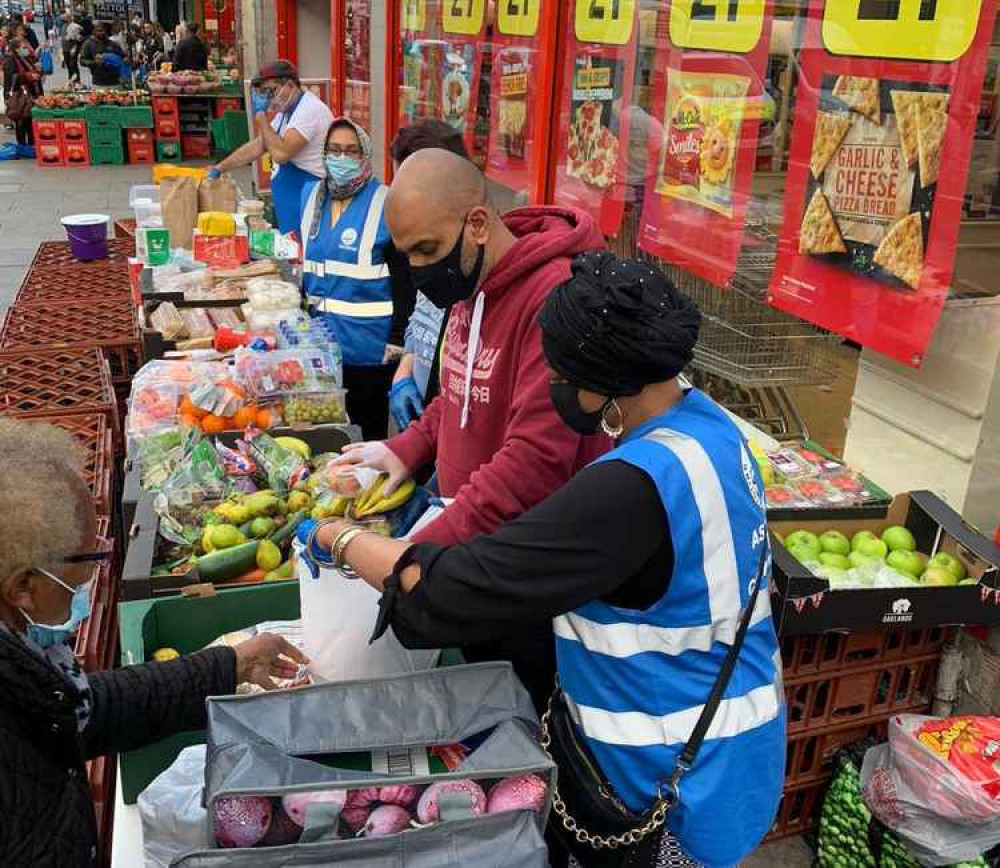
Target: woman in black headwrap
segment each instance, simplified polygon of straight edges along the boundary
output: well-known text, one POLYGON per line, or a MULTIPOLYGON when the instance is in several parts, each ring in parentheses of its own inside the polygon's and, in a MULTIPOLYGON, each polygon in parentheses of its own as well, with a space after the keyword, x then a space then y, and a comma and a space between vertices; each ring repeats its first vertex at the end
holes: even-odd
POLYGON ((701 319, 696 307, 651 266, 595 251, 575 259, 572 278, 553 292, 539 318, 554 404, 566 424, 585 435, 601 430, 618 440, 618 446, 536 507, 493 533, 451 547, 386 540, 339 519, 316 530, 309 550, 351 568, 383 594, 376 637, 389 626, 408 647, 437 647, 493 640, 553 617, 559 678, 543 719, 543 740, 559 766, 558 795, 549 834, 553 865, 566 865, 570 851, 583 866, 732 865, 743 859, 767 833, 777 808, 783 777, 784 715, 777 646, 766 587, 768 546, 762 484, 746 444, 726 414, 701 392, 683 386, 677 377, 692 358, 701 319))

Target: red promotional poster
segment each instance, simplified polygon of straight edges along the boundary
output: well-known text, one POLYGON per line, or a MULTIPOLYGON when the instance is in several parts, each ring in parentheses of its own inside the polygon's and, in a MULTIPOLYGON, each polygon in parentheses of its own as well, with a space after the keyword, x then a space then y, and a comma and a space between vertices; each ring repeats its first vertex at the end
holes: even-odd
POLYGON ((667 18, 657 56, 653 95, 654 121, 663 135, 649 138, 649 163, 655 170, 647 173, 639 240, 641 248, 718 286, 725 286, 734 273, 741 247, 754 166, 760 120, 774 113, 774 102, 763 87, 772 17, 771 0, 745 0, 737 4, 700 0, 675 0, 660 14, 667 18))
POLYGON ((583 209, 595 215, 600 229, 606 235, 615 235, 621 223, 626 196, 625 159, 628 148, 629 114, 622 110, 630 105, 635 61, 636 0, 575 0, 575 14, 567 15, 568 37, 558 130, 554 197, 555 203, 583 209))
POLYGON ((785 196, 784 222, 768 296, 773 305, 911 366, 920 366, 949 290, 988 49, 996 12, 996 0, 938 0, 934 3, 841 4, 812 0, 806 21, 785 196))

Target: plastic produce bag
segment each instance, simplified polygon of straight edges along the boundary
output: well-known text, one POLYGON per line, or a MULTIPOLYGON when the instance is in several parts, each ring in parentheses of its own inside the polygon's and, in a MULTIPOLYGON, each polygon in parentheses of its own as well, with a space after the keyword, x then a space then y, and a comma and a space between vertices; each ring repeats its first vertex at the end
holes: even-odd
POLYGON ((247 281, 247 298, 255 311, 294 309, 301 305, 301 293, 297 285, 272 277, 258 277, 247 281))
POLYGON ((168 868, 176 859, 194 851, 202 850, 212 846, 207 825, 207 813, 201 802, 205 777, 206 745, 197 745, 183 749, 174 762, 151 783, 138 797, 138 808, 142 822, 145 868, 168 868))
POLYGON ((862 784, 865 801, 875 815, 904 839, 910 851, 923 865, 941 865, 972 859, 1000 843, 1000 774, 993 761, 1000 755, 1000 718, 965 716, 944 719, 914 715, 899 715, 889 720, 889 744, 874 748, 866 754, 862 772, 862 784))

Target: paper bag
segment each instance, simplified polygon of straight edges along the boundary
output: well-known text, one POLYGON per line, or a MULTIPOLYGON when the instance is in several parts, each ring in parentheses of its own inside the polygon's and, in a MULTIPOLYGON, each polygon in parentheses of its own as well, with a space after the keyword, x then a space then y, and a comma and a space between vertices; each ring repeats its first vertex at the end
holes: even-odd
POLYGON ((233 214, 237 208, 237 193, 236 184, 229 176, 216 178, 206 178, 202 180, 198 188, 198 209, 199 213, 211 212, 215 211, 233 214))
POLYGON ((162 179, 160 186, 161 211, 164 226, 169 229, 172 246, 191 249, 193 233, 198 218, 198 189, 196 180, 188 176, 175 176, 162 179))

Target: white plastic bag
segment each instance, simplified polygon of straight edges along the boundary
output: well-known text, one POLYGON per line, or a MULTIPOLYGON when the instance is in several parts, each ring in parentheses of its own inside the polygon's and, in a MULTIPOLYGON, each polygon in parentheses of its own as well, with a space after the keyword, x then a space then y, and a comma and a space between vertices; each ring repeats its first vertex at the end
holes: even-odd
POLYGON ((302 556, 302 546, 297 540, 293 544, 299 584, 305 652, 310 659, 309 670, 315 680, 332 682, 402 674, 435 667, 440 652, 436 650, 409 650, 403 647, 390 628, 374 643, 369 644, 378 613, 379 593, 360 578, 348 578, 338 570, 320 566, 317 576, 313 574, 314 563, 302 556))
POLYGON ((183 749, 173 764, 158 776, 137 798, 143 830, 144 865, 148 868, 168 868, 174 860, 193 851, 206 849, 212 846, 206 809, 202 805, 202 793, 205 777, 206 745, 198 745, 183 749))
POLYGON ((863 798, 874 814, 901 837, 915 858, 925 865, 942 865, 973 860, 1000 842, 1000 770, 996 764, 1000 757, 1000 718, 965 716, 944 719, 915 715, 899 715, 889 720, 889 742, 867 751, 861 774, 863 798))

